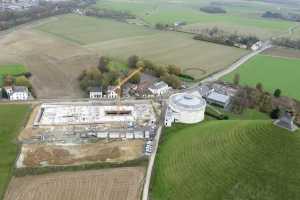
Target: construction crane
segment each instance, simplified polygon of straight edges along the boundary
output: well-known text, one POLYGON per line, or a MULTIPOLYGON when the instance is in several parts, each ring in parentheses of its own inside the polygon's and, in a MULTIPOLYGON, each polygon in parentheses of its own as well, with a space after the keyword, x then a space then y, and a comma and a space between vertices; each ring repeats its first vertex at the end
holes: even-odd
POLYGON ((142 71, 143 67, 140 67, 138 68, 133 71, 126 77, 122 80, 119 79, 118 81, 118 85, 114 88, 114 91, 117 91, 117 108, 118 112, 120 112, 121 104, 121 98, 122 90, 122 86, 126 83, 135 75, 141 71, 142 71))

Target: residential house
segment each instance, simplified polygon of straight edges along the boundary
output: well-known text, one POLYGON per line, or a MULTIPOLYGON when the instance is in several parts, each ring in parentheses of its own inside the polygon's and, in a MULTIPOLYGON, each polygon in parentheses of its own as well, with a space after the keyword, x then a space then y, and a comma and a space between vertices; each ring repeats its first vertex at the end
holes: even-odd
POLYGON ((165 82, 161 81, 159 82, 157 82, 153 84, 153 85, 149 87, 149 89, 153 95, 157 95, 158 96, 162 95, 166 93, 170 90, 170 87, 165 82))
POLYGON ((90 88, 89 89, 89 95, 90 99, 99 99, 103 97, 102 87, 92 87, 90 88))
POLYGON ((29 92, 27 87, 23 86, 12 86, 7 87, 4 87, 5 90, 8 96, 8 99, 12 101, 21 100, 28 100, 29 96, 29 92))

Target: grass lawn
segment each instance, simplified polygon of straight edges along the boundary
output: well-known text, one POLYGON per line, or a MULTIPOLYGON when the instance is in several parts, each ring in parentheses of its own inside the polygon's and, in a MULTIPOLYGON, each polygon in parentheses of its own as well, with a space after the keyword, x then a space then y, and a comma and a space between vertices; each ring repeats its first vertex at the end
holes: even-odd
POLYGON ((280 88, 284 95, 292 97, 300 100, 300 87, 299 83, 300 65, 300 59, 295 59, 275 57, 263 55, 258 55, 243 65, 238 69, 232 73, 224 77, 224 80, 229 81, 233 81, 234 74, 239 73, 240 75, 240 81, 242 85, 246 85, 255 86, 259 82, 261 82, 266 90, 272 93, 275 89, 280 88))
POLYGON ((0 163, 0 199, 4 195, 5 189, 10 179, 12 170, 17 154, 17 150, 16 137, 22 126, 24 125, 26 117, 29 112, 29 105, 12 105, 6 104, 8 105, 0 105, 0 163))
POLYGON ((126 64, 123 62, 115 60, 113 60, 109 62, 108 67, 109 69, 114 70, 120 71, 124 71, 128 70, 128 68, 127 64, 126 64))
POLYGON ((25 66, 18 64, 8 64, 6 65, 0 65, 0 85, 1 87, 3 83, 3 79, 4 75, 10 75, 15 76, 28 72, 28 70, 25 66))
POLYGON ((160 145, 155 165, 154 175, 152 180, 151 199, 158 200, 180 200, 184 199, 189 200, 214 200, 218 199, 229 200, 247 200, 251 199, 256 200, 260 199, 267 200, 280 200, 284 199, 297 200, 300 198, 300 171, 299 167, 300 163, 300 131, 293 133, 287 131, 273 126, 270 120, 231 120, 227 121, 209 121, 194 125, 182 125, 178 124, 165 130, 163 139, 160 145))
POLYGON ((36 27, 36 29, 62 38, 82 45, 87 44, 98 42, 111 40, 118 39, 126 37, 133 37, 135 36, 152 34, 157 31, 155 31, 147 28, 129 24, 118 22, 114 20, 104 19, 100 19, 95 17, 91 17, 74 15, 64 15, 59 17, 59 20, 47 23, 40 26, 36 27))

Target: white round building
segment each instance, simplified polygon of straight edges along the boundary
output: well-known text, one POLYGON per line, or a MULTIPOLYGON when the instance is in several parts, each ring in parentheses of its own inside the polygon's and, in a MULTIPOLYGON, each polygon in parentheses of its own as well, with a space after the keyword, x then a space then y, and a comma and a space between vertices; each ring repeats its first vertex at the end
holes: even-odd
POLYGON ((171 126, 172 122, 178 122, 191 124, 200 122, 204 120, 204 116, 206 107, 206 101, 202 98, 201 97, 186 93, 178 93, 171 96, 170 95, 169 101, 169 105, 166 113, 165 124, 167 126, 171 126))

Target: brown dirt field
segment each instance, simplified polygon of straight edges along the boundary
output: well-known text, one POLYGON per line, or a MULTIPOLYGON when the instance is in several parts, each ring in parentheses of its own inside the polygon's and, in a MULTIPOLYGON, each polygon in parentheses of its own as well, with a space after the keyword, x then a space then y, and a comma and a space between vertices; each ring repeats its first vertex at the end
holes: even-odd
POLYGON ((76 145, 68 145, 26 144, 22 145, 21 159, 23 159, 22 165, 28 167, 34 167, 46 165, 71 165, 87 163, 96 162, 124 162, 124 161, 136 159, 142 156, 144 141, 142 140, 128 140, 124 141, 100 141, 95 143, 76 145))
POLYGON ((265 51, 264 52, 263 54, 268 55, 284 57, 289 58, 300 58, 300 50, 292 49, 281 47, 274 47, 265 51))
POLYGON ((86 67, 96 65, 98 56, 90 51, 78 45, 53 36, 48 35, 38 31, 30 30, 19 30, 2 37, 0 40, 0 48, 5 50, 5 52, 1 52, 0 59, 0 64, 15 63, 20 63, 25 65, 33 75, 31 79, 37 94, 38 98, 65 98, 82 97, 82 93, 80 90, 77 78, 81 71, 86 67))
POLYGON ((130 168, 121 168, 92 171, 72 172, 63 172, 44 175, 20 177, 16 178, 17 177, 12 178, 5 196, 3 200, 139 200, 141 195, 145 169, 141 167, 134 167, 130 168))

